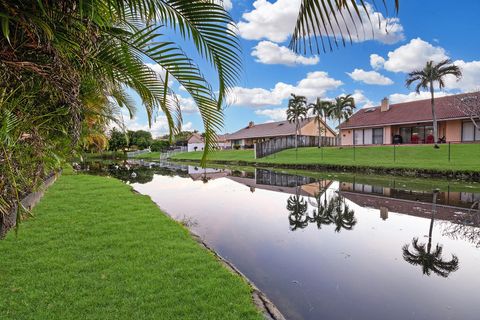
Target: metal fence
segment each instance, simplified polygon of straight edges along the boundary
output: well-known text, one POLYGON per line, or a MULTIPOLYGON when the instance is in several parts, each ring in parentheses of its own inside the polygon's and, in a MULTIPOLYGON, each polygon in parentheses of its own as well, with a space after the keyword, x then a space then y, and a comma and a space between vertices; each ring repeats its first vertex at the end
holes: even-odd
POLYGON ((173 150, 169 150, 160 154, 160 160, 166 160, 175 155, 179 153, 187 152, 188 151, 187 147, 181 147, 173 150))
POLYGON ((127 157, 130 158, 135 157, 137 155, 148 153, 152 152, 151 151, 150 149, 146 149, 142 150, 139 150, 135 151, 127 152, 127 157))
MULTIPOLYGON (((255 144, 255 158, 261 158, 286 149, 295 148, 296 144, 296 136, 286 136, 284 137, 280 137, 261 142, 255 144)), ((297 143, 298 147, 312 147, 319 146, 319 136, 297 136, 297 143)), ((323 146, 336 146, 336 137, 320 137, 322 147, 323 146)))

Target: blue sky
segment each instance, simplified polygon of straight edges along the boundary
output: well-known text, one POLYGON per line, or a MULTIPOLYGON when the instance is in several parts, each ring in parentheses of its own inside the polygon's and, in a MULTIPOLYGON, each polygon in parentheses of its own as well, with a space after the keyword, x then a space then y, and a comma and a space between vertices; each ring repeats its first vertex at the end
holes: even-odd
MULTIPOLYGON (((459 82, 448 78, 446 90, 436 93, 442 95, 480 89, 480 44, 477 33, 480 28, 480 21, 477 16, 480 11, 480 0, 461 0, 458 5, 449 1, 427 0, 418 1, 400 0, 400 13, 395 17, 378 16, 372 7, 370 12, 381 21, 382 28, 375 28, 372 40, 372 29, 367 25, 365 34, 361 33, 355 43, 317 56, 299 56, 287 50, 299 5, 300 0, 230 0, 223 3, 238 24, 238 30, 243 52, 244 73, 237 86, 233 89, 229 105, 225 113, 225 132, 233 132, 247 125, 250 120, 259 123, 284 119, 284 112, 290 93, 305 95, 311 102, 317 97, 330 99, 342 94, 354 94, 358 108, 378 105, 382 97, 389 97, 392 103, 424 98, 427 94, 415 95, 404 85, 406 73, 421 66, 428 60, 438 61, 449 58, 462 68, 464 76, 459 82)), ((181 98, 185 130, 203 130, 202 121, 187 93, 173 83, 173 87, 181 98)), ((146 116, 139 102, 136 118, 124 120, 129 129, 148 129, 146 116)), ((154 136, 165 134, 167 129, 164 117, 160 114, 150 130, 154 136)), ((215 83, 214 73, 206 72, 211 81, 215 83)))

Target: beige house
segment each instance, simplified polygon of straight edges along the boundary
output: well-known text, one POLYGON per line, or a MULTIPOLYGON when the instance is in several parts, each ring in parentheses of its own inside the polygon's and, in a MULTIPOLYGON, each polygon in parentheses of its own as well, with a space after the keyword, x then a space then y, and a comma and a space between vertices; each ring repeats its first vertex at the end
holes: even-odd
MULTIPOLYGON (((394 104, 390 104, 386 97, 379 107, 359 109, 350 119, 340 125, 341 145, 369 145, 394 144, 415 144, 434 143, 433 132, 433 120, 430 99, 394 104)), ((480 130, 475 127, 470 119, 460 110, 455 105, 455 100, 460 95, 452 96, 435 98, 435 107, 438 124, 438 136, 439 142, 480 142, 480 130)), ((480 97, 480 92, 475 94, 480 97)))
MULTIPOLYGON (((291 136, 295 136, 296 127, 295 123, 287 121, 281 121, 275 122, 254 125, 254 122, 250 122, 247 126, 229 135, 227 139, 228 139, 233 147, 237 146, 243 148, 253 148, 255 143, 260 142, 279 137, 291 136)), ((319 136, 318 124, 312 116, 312 118, 308 118, 300 122, 298 135, 309 136, 319 136)), ((322 132, 322 136, 332 137, 336 136, 335 131, 322 121, 320 125, 322 132)))

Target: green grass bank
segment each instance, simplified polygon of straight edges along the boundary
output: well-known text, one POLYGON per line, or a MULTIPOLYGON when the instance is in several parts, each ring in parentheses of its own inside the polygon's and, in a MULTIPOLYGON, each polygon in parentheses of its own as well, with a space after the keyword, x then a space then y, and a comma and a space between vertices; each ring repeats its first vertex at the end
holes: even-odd
POLYGON ((212 253, 202 247, 192 238, 187 229, 161 212, 149 197, 134 193, 130 187, 115 179, 95 176, 65 174, 47 191, 45 196, 34 210, 34 217, 22 223, 17 237, 12 231, 0 243, 1 260, 0 267, 0 319, 262 319, 262 315, 253 304, 250 286, 242 278, 226 269, 212 253))
MULTIPOLYGON (((310 148, 288 149, 261 159, 254 159, 253 150, 232 150, 211 152, 208 159, 213 162, 266 165, 288 168, 294 166, 305 169, 336 169, 345 170, 368 169, 380 173, 390 173, 391 169, 399 173, 410 171, 416 171, 426 174, 430 173, 442 175, 446 173, 461 172, 480 173, 480 144, 452 144, 449 151, 449 145, 443 145, 438 149, 434 149, 431 145, 413 146, 394 146, 350 147, 340 148, 336 147, 318 148, 310 148)), ((172 159, 196 161, 200 160, 202 152, 190 152, 175 155, 172 159)))

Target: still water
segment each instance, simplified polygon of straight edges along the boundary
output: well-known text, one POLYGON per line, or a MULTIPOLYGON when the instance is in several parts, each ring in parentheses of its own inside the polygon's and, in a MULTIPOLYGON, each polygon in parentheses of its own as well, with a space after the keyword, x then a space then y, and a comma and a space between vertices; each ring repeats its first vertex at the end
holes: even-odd
POLYGON ((442 183, 440 192, 418 187, 413 190, 391 182, 370 184, 350 178, 346 181, 339 181, 327 176, 322 179, 303 176, 294 172, 284 173, 252 168, 245 171, 225 169, 203 169, 191 166, 169 164, 140 166, 130 163, 127 169, 111 165, 107 171, 131 184, 138 192, 148 195, 163 209, 176 219, 183 222, 223 257, 230 261, 268 296, 288 319, 480 319, 480 223, 480 211, 470 209, 478 205, 480 194, 472 192, 470 187, 452 189, 442 183))

